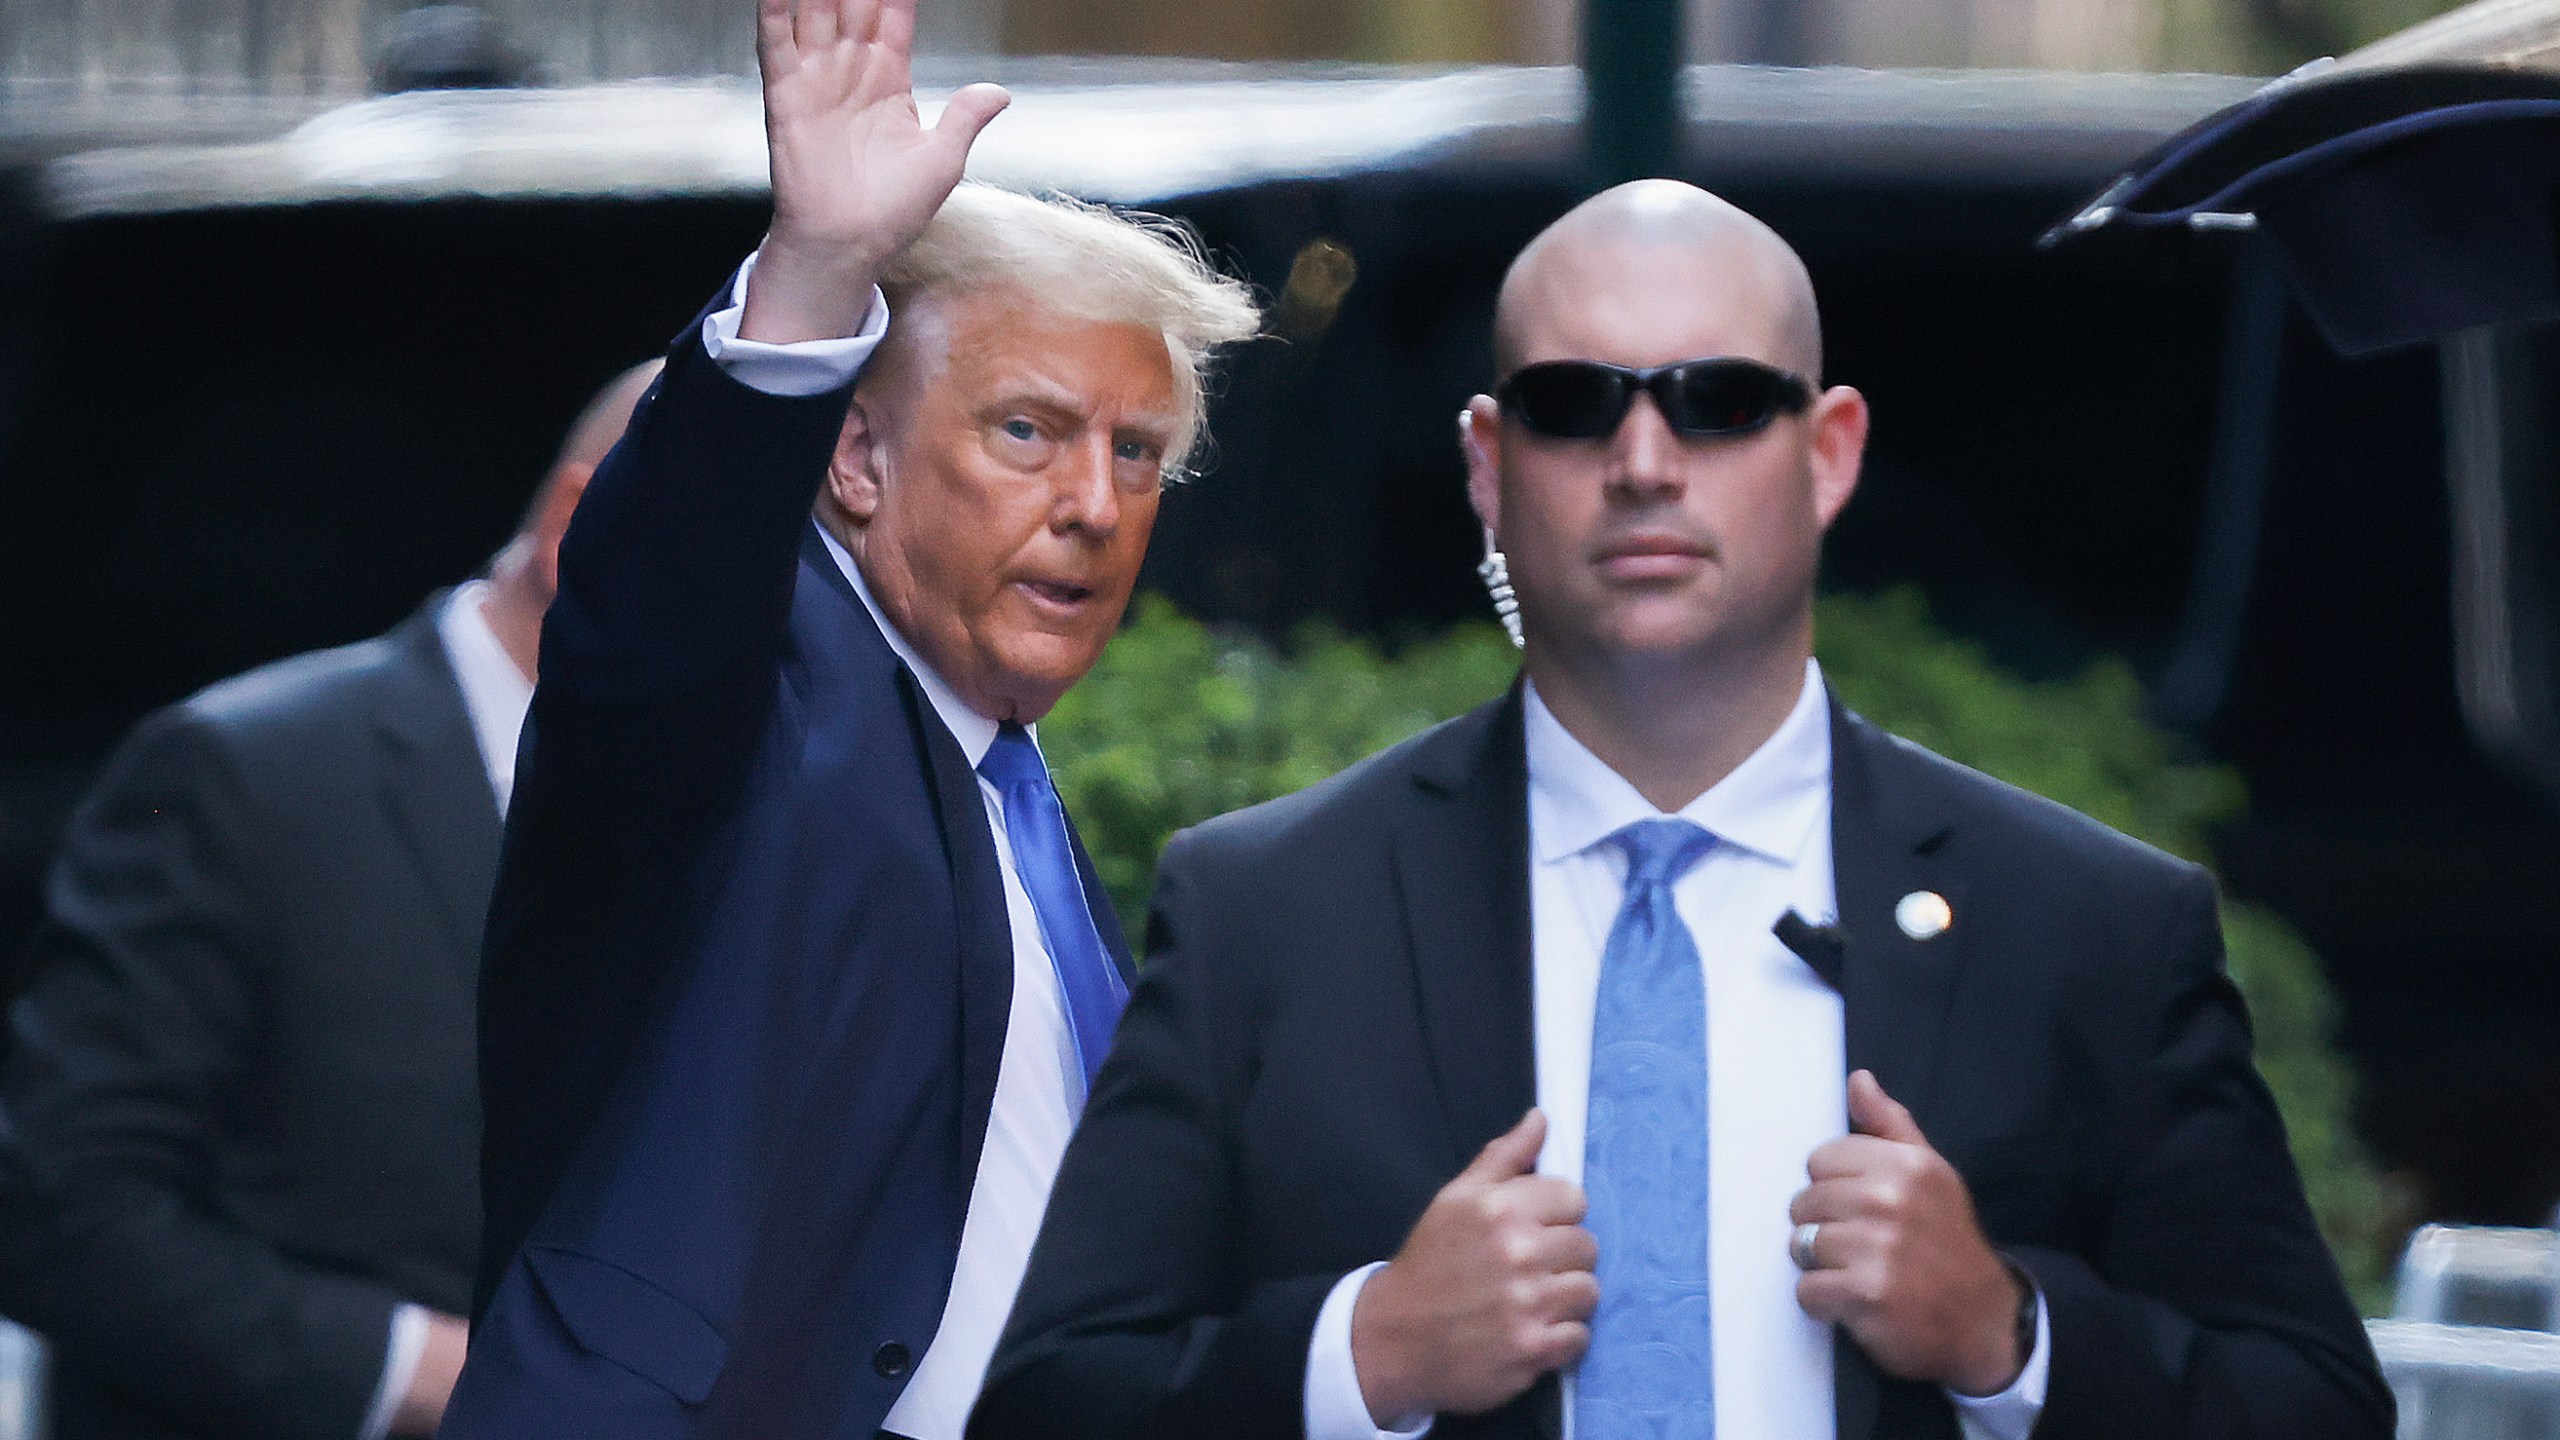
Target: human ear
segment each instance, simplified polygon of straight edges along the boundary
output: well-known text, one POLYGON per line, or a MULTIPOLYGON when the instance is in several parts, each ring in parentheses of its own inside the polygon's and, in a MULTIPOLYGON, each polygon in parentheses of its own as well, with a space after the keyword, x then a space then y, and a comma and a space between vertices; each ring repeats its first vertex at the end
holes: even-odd
POLYGON ((1830 387, 1817 399, 1811 420, 1808 462, 1815 508, 1820 525, 1827 530, 1848 502, 1859 481, 1870 420, 1868 404, 1857 390, 1846 385, 1830 387))
POLYGON ((832 454, 824 489, 825 495, 856 529, 867 526, 879 510, 887 461, 883 438, 869 415, 863 396, 857 391, 832 454))
POLYGON ((1458 437, 1466 469, 1469 501, 1488 534, 1499 534, 1500 496, 1499 448, 1501 442, 1498 409, 1492 397, 1478 393, 1457 415, 1458 437))
POLYGON ((557 590, 557 550, 575 509, 593 475, 594 465, 577 461, 565 461, 555 467, 545 483, 534 520, 526 529, 537 544, 533 556, 538 578, 546 593, 557 590))

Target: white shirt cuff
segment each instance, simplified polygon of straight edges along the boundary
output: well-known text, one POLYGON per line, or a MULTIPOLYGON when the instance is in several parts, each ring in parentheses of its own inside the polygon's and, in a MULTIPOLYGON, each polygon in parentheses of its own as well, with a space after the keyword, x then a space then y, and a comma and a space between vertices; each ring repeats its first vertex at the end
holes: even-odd
POLYGON ((1351 1337, 1353 1312, 1364 1283, 1387 1262, 1380 1261, 1350 1272, 1335 1284, 1320 1312, 1311 1339, 1304 1391, 1304 1421, 1307 1440, 1416 1440, 1432 1427, 1434 1416, 1402 1417, 1398 1426, 1382 1429, 1373 1422, 1358 1381, 1351 1337))
POLYGON ((751 255, 741 266, 732 284, 729 306, 705 318, 701 339, 708 355, 741 385, 778 397, 809 397, 837 389, 854 379, 883 336, 889 319, 886 300, 876 285, 859 332, 849 337, 778 345, 741 338, 746 289, 757 258, 751 255))
POLYGON ((431 1330, 430 1311, 420 1305, 405 1303, 396 1307, 392 1314, 383 1373, 355 1440, 384 1440, 419 1366, 431 1330))
POLYGON ((2007 1389, 1988 1396, 1974 1397, 1948 1392, 1966 1440, 2028 1440, 2046 1401, 2050 1356, 2048 1312, 2039 1291, 2036 1297, 2035 1346, 2016 1380, 2007 1389))

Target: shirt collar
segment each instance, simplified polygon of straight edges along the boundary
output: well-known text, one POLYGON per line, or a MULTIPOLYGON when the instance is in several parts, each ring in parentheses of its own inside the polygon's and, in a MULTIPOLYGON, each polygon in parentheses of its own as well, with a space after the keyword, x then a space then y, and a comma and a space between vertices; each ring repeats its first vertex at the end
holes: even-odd
POLYGON ((882 611, 853 558, 832 533, 812 519, 822 541, 895 654, 913 674, 939 717, 952 734, 973 769, 982 761, 998 735, 999 722, 972 709, 915 650, 882 611))
POLYGON ((488 624, 482 603, 489 590, 487 581, 474 579, 455 588, 437 616, 438 631, 456 680, 502 816, 510 803, 517 743, 535 688, 488 624))
MULTIPOLYGON (((1676 813, 1732 845, 1783 864, 1799 858, 1830 800, 1831 742, 1826 687, 1817 663, 1809 658, 1797 703, 1771 736, 1722 780, 1676 813)), ((1526 757, 1532 813, 1532 845, 1539 863, 1551 863, 1588 849, 1627 825, 1663 814, 1564 727, 1530 683, 1524 687, 1526 757)))

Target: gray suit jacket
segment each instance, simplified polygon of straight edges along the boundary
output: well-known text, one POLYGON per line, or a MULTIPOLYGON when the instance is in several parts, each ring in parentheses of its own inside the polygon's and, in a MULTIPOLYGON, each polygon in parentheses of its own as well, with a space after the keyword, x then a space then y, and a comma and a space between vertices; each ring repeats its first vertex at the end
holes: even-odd
POLYGON ((501 838, 495 800, 434 622, 442 596, 385 637, 285 660, 228 680, 144 720, 112 758, 77 812, 46 887, 46 910, 0 1068, 0 1308, 57 1344, 56 1429, 61 1440, 235 1436, 352 1440, 381 1377, 393 1307, 405 1299, 460 1313, 467 1304, 478 1231, 473 1015, 479 932, 501 838))

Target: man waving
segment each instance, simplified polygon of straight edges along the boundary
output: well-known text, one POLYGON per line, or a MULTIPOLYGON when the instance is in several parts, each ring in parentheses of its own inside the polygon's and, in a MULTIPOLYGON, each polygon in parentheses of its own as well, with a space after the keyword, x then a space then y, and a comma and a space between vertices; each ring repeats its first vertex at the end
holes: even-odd
POLYGON ((1024 1264, 1059 1157, 1127 993, 1120 930, 1055 797, 1030 727, 1095 662, 1131 594, 1163 484, 1197 437, 1203 366, 1256 323, 1252 305, 1169 227, 958 183, 969 145, 1007 99, 992 85, 962 89, 927 129, 908 92, 913 0, 763 0, 759 32, 776 216, 760 252, 684 336, 566 540, 490 930, 482 1001, 487 1233, 473 1351, 442 1433, 462 1437, 958 1437, 1024 1264))

